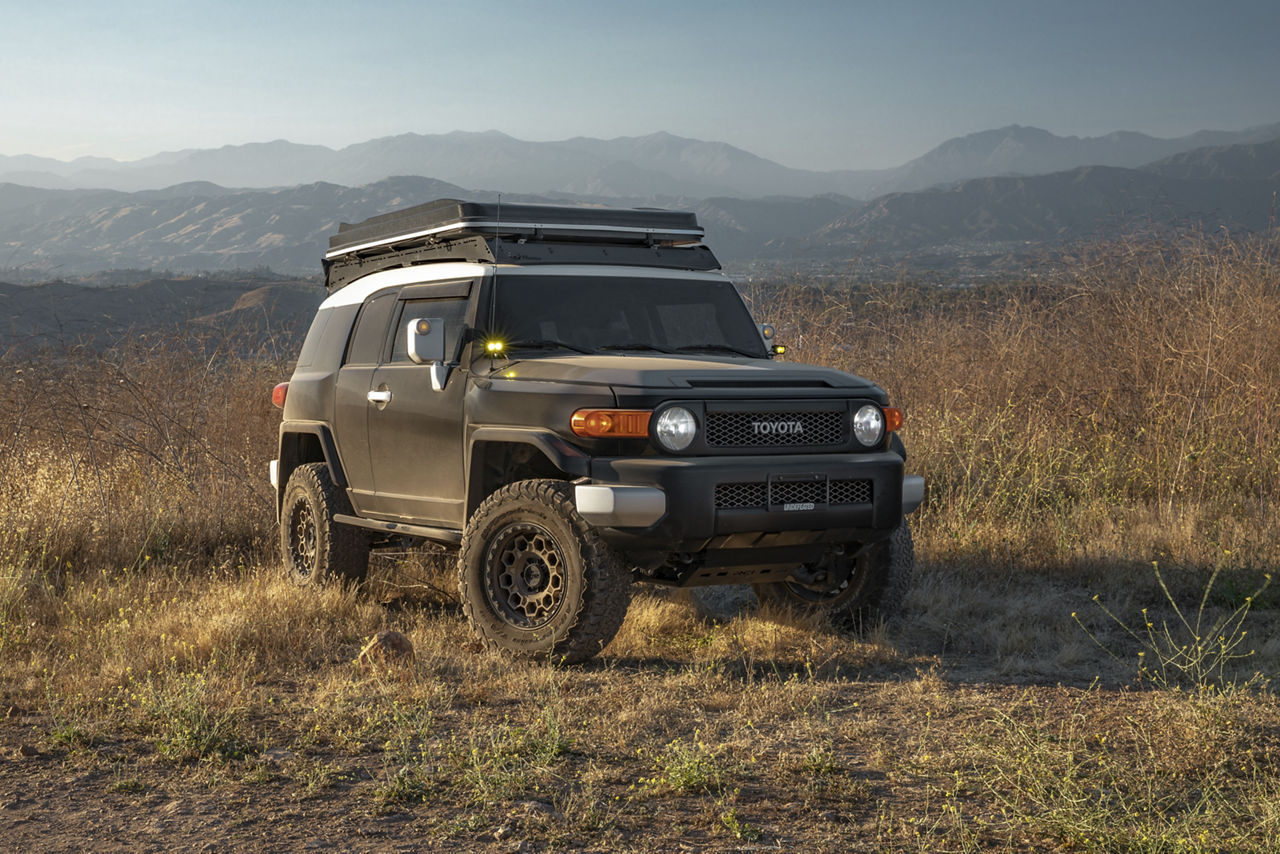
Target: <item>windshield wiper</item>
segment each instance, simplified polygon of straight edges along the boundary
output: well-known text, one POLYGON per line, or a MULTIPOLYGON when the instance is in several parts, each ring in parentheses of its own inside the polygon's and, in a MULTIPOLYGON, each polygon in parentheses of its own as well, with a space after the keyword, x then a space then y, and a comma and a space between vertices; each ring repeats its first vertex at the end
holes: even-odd
POLYGON ((585 354, 592 354, 596 351, 573 344, 553 339, 537 339, 539 340, 521 341, 508 343, 504 345, 504 350, 529 349, 546 349, 561 348, 585 354))
POLYGON ((682 352, 687 352, 705 350, 721 352, 727 352, 752 358, 762 358, 766 355, 762 353, 753 353, 727 344, 711 343, 704 344, 686 345, 675 348, 675 351, 682 352))
POLYGON ((643 342, 634 342, 625 344, 613 344, 600 346, 598 349, 603 350, 644 350, 670 354, 676 352, 670 349, 643 342))

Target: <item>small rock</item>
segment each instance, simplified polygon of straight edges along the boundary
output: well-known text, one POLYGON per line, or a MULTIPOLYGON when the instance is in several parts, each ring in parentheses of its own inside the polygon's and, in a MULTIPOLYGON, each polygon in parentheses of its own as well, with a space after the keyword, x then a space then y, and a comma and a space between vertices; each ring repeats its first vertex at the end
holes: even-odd
POLYGON ((550 814, 554 812, 553 808, 545 802, 534 800, 529 801, 522 802, 518 805, 527 813, 534 814, 550 814))
POLYGON ((274 764, 279 764, 296 758, 296 754, 293 752, 284 748, 272 748, 261 754, 261 758, 265 761, 274 764))
POLYGON ((23 757, 35 757, 40 755, 40 750, 34 745, 27 743, 23 743, 18 749, 18 754, 23 757))
POLYGON ((414 658, 414 648, 408 637, 399 631, 391 630, 381 630, 371 639, 360 652, 358 659, 362 667, 370 667, 378 663, 406 663, 414 658))

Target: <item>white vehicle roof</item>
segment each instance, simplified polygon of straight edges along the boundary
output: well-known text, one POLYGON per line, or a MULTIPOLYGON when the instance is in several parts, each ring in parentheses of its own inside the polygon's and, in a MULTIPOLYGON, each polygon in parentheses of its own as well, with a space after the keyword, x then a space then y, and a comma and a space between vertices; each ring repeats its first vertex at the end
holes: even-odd
POLYGON ((501 278, 526 276, 557 277, 585 276, 621 278, 639 278, 723 282, 728 278, 721 273, 645 267, 570 264, 560 265, 542 264, 531 266, 442 262, 399 268, 372 273, 357 280, 331 295, 322 303, 321 309, 362 303, 373 293, 390 287, 474 278, 493 272, 501 278))

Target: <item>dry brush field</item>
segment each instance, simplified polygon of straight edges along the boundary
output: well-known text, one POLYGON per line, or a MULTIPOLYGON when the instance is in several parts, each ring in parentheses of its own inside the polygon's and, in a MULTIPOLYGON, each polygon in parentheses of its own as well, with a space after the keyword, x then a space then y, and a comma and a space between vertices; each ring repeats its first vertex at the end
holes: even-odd
POLYGON ((719 623, 702 618, 685 598, 638 591, 621 634, 594 663, 572 668, 507 660, 474 644, 454 600, 450 555, 427 551, 379 556, 363 589, 297 590, 279 575, 267 472, 278 421, 268 391, 288 374, 290 353, 253 352, 207 340, 184 350, 176 337, 125 341, 109 352, 0 360, 0 845, 6 849, 658 851, 675 850, 966 850, 1273 851, 1280 843, 1280 716, 1270 680, 1280 671, 1280 587, 1268 583, 1280 556, 1280 245, 1194 241, 1088 247, 1025 280, 953 290, 902 283, 868 289, 783 281, 747 289, 756 316, 776 320, 791 357, 871 376, 905 409, 909 469, 927 476, 927 502, 913 518, 918 572, 902 614, 863 638, 782 613, 748 613, 719 623), (417 650, 411 665, 361 665, 363 643, 383 627, 405 631, 417 650))

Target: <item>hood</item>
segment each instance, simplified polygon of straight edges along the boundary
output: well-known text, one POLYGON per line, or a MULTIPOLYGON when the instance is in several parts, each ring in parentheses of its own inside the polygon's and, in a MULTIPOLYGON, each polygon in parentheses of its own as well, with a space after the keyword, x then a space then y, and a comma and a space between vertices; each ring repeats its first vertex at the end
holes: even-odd
POLYGON ((571 354, 547 356, 524 360, 495 361, 493 376, 532 382, 605 386, 620 389, 734 389, 748 393, 754 389, 807 391, 821 394, 821 390, 870 391, 879 388, 863 378, 832 369, 796 363, 715 356, 670 355, 645 353, 638 355, 583 355, 571 354))

